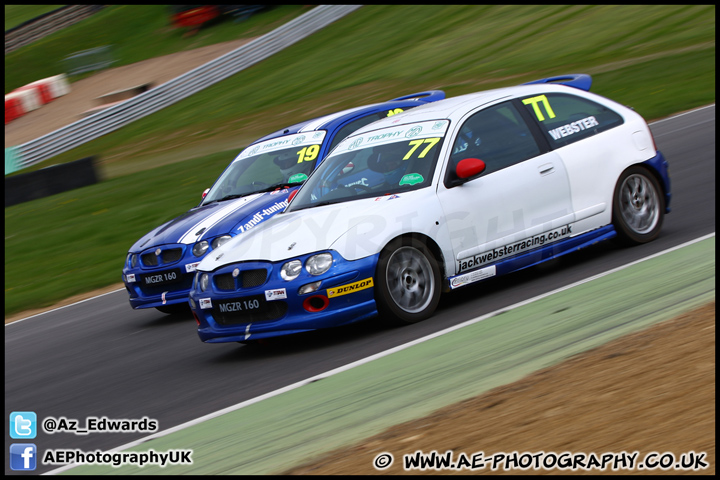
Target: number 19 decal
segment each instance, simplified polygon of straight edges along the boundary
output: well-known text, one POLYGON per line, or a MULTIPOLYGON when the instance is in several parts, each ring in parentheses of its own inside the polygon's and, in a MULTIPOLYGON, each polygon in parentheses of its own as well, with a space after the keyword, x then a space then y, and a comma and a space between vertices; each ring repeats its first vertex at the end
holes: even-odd
POLYGON ((312 146, 305 147, 295 153, 299 156, 298 163, 302 163, 304 161, 312 161, 316 159, 318 155, 320 147, 319 145, 310 145, 312 146))
POLYGON ((420 145, 424 143, 428 144, 422 151, 418 156, 418 158, 424 158, 430 150, 434 146, 439 142, 440 138, 436 137, 437 138, 429 138, 422 140, 422 139, 410 141, 409 144, 412 147, 403 158, 404 161, 410 158, 420 145))

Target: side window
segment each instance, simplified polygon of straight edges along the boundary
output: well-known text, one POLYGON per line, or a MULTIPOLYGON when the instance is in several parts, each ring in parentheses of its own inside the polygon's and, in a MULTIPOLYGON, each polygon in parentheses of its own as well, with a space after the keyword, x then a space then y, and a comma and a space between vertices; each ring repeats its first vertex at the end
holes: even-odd
POLYGON ((569 94, 552 93, 528 97, 521 99, 531 116, 537 120, 543 133, 547 138, 552 148, 558 148, 607 130, 622 124, 623 120, 620 115, 606 107, 595 102, 569 94))
POLYGON ((540 154, 540 150, 527 125, 511 102, 506 102, 488 108, 474 114, 461 126, 459 134, 456 138, 450 158, 449 171, 453 171, 458 162, 465 158, 478 158, 484 161, 486 165, 485 175, 518 163, 540 154))

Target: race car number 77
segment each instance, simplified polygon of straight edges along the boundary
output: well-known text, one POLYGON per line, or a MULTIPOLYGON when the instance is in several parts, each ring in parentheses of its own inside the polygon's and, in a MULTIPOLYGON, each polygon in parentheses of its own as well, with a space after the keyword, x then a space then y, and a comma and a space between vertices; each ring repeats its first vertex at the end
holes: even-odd
POLYGON ((408 142, 412 147, 408 152, 403 158, 404 161, 410 158, 418 147, 424 143, 430 144, 418 155, 418 158, 424 158, 429 151, 441 138, 437 137, 435 138, 430 138, 422 140, 415 140, 408 142))

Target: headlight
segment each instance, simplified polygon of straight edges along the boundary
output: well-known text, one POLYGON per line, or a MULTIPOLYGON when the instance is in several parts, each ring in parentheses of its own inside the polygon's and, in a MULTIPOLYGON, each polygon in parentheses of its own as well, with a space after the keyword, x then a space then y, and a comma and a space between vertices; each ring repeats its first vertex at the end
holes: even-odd
POLYGON ((306 270, 309 274, 314 276, 323 274, 328 271, 332 264, 333 259, 331 253, 324 253, 315 255, 308 258, 305 265, 306 270))
POLYGON ((298 260, 294 260, 284 264, 281 269, 281 276, 284 280, 289 281, 294 280, 300 274, 302 267, 302 263, 298 260))
POLYGON ((137 254, 132 254, 130 258, 130 265, 132 268, 136 267, 137 263, 137 254))
POLYGON ((201 293, 202 292, 203 292, 207 289, 209 281, 209 276, 205 273, 200 276, 200 283, 199 281, 201 293))
POLYGON ((204 240, 195 244, 193 247, 192 252, 195 256, 199 257, 205 254, 208 248, 208 242, 204 240))
POLYGON ((213 240, 211 244, 212 248, 215 249, 228 242, 232 237, 229 235, 224 235, 213 240))

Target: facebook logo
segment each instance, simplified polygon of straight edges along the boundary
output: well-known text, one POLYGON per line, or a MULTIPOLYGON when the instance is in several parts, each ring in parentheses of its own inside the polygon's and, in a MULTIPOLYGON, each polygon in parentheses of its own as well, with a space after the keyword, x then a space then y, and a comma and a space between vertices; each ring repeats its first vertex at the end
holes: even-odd
POLYGON ((36 464, 37 448, 35 444, 11 444, 10 449, 10 466, 13 471, 31 471, 36 469, 36 464))
POLYGON ((37 432, 37 418, 35 412, 12 412, 10 415, 10 436, 14 439, 35 439, 37 432))

